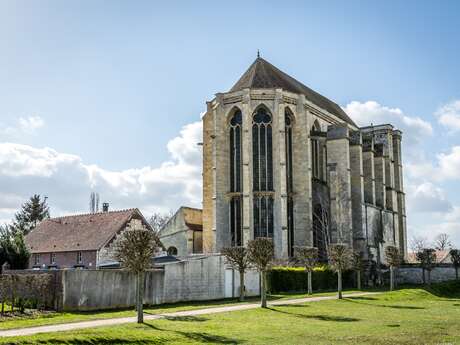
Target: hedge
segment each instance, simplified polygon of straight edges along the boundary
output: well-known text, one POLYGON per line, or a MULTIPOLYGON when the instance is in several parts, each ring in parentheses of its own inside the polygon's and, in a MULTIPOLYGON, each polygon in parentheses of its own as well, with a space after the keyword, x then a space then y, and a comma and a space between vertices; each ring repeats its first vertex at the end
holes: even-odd
MULTIPOLYGON (((307 291, 307 273, 305 269, 300 267, 273 267, 267 276, 268 290, 273 293, 288 292, 302 292, 307 291)), ((337 289, 337 274, 327 267, 318 267, 313 271, 312 280, 313 290, 320 291, 328 291, 337 289)), ((355 286, 355 272, 351 271, 346 271, 343 275, 343 288, 351 288, 355 286)))

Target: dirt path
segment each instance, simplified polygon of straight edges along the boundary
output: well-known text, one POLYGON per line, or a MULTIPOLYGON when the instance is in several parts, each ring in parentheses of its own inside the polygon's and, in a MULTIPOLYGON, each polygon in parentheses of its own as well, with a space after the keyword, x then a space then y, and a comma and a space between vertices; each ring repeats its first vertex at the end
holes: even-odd
MULTIPOLYGON (((39 333, 57 332, 104 326, 109 326, 128 323, 133 323, 137 322, 137 317, 125 317, 119 318, 96 320, 61 324, 15 329, 0 331, 0 337, 22 336, 31 335, 39 333)), ((249 303, 247 304, 241 304, 230 306, 216 307, 201 309, 152 315, 144 314, 144 321, 165 318, 169 318, 219 313, 252 309, 259 308, 261 303, 249 303)), ((296 299, 281 300, 268 302, 270 306, 298 304, 336 299, 336 296, 323 296, 321 297, 311 297, 296 299)), ((344 297, 353 297, 377 294, 372 292, 365 292, 361 293, 344 294, 344 297)))

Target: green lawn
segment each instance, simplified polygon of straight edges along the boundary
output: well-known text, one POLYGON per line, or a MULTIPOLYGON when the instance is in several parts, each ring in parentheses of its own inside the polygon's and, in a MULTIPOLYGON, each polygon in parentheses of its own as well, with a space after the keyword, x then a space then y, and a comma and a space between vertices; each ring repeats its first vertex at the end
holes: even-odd
POLYGON ((198 344, 202 343, 219 344, 409 344, 460 344, 460 282, 436 285, 431 289, 411 288, 376 295, 310 303, 302 305, 290 305, 273 307, 269 309, 259 309, 210 315, 150 321, 143 325, 129 324, 113 327, 105 327, 75 331, 14 338, 1 339, 4 343, 17 344, 198 344))
MULTIPOLYGON (((72 312, 50 313, 40 314, 33 316, 29 316, 25 315, 24 317, 19 316, 12 318, 7 317, 0 321, 0 330, 38 326, 54 324, 75 322, 93 320, 132 316, 136 315, 135 310, 131 309, 107 311, 85 312, 72 312)), ((225 305, 235 305, 241 303, 234 299, 227 299, 223 300, 169 304, 149 307, 144 308, 145 314, 156 314, 170 312, 182 311, 207 308, 212 307, 217 307, 225 305)), ((270 300, 286 299, 290 299, 308 297, 307 294, 281 294, 268 296, 270 300)), ((324 293, 315 293, 313 296, 335 295, 335 292, 326 292, 324 293)), ((245 303, 253 303, 259 301, 259 298, 247 298, 245 303)), ((351 293, 357 291, 350 290, 346 293, 351 293)))

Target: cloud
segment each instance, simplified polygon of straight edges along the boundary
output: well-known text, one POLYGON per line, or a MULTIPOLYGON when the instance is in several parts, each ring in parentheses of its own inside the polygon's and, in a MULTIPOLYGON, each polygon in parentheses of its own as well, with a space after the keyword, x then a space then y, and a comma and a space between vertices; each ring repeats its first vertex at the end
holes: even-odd
POLYGON ((59 152, 50 148, 39 148, 13 143, 0 143, 0 219, 10 218, 25 200, 35 193, 48 196, 53 216, 87 211, 90 191, 98 191, 102 201, 110 202, 111 209, 138 207, 147 215, 155 211, 168 211, 184 204, 201 208, 201 169, 201 147, 196 144, 202 141, 201 122, 196 122, 183 127, 178 137, 172 139, 167 146, 171 158, 157 167, 148 166, 120 171, 111 171, 97 165, 86 164, 79 156, 59 152))
POLYGON ((439 108, 435 113, 439 123, 444 126, 448 129, 451 134, 460 130, 460 100, 455 100, 439 108))
POLYGON ((422 137, 431 136, 433 133, 432 125, 428 122, 420 118, 406 115, 401 109, 384 106, 374 101, 361 102, 357 101, 352 101, 343 108, 346 113, 350 115, 353 120, 360 126, 368 126, 372 124, 376 125, 381 124, 390 124, 403 131, 404 139, 411 143, 416 143, 420 142, 422 137))
POLYGON ((21 117, 16 121, 16 125, 12 126, 6 126, 0 123, 0 135, 11 138, 15 138, 24 134, 31 135, 35 134, 37 130, 41 128, 45 125, 45 121, 39 116, 30 116, 26 117, 21 117))
POLYGON ((453 210, 452 204, 448 201, 444 192, 442 189, 429 182, 425 182, 417 186, 406 185, 407 204, 410 213, 414 212, 421 213, 447 213, 453 210))
POLYGON ((422 160, 417 162, 409 162, 406 166, 406 172, 410 178, 428 181, 434 181, 438 182, 450 180, 456 180, 460 179, 460 146, 452 146, 449 152, 437 154, 435 163, 426 160, 422 160))

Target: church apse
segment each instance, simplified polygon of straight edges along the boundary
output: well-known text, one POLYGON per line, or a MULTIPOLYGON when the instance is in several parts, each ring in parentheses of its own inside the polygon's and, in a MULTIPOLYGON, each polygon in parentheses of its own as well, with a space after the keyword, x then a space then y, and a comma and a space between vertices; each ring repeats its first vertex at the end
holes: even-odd
POLYGON ((376 255, 376 247, 381 252, 386 245, 395 244, 405 253, 406 239, 404 196, 402 177, 401 146, 402 134, 388 125, 360 128, 338 105, 285 74, 262 58, 258 58, 232 88, 229 92, 216 94, 203 118, 203 240, 205 253, 219 252, 225 246, 243 246, 256 237, 273 237, 276 257, 286 259, 294 255, 294 246, 316 246, 326 261, 328 246, 334 243, 344 243, 364 254, 376 255), (379 231, 384 233, 376 243, 379 231))

